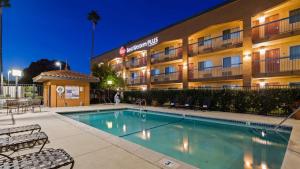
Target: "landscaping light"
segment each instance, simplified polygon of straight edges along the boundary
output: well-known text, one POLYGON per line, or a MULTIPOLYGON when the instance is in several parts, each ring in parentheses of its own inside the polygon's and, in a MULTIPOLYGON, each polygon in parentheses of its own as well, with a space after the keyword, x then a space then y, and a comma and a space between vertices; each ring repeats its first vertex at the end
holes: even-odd
POLYGON ((108 80, 107 83, 108 85, 112 85, 113 83, 113 81, 112 80, 108 80))

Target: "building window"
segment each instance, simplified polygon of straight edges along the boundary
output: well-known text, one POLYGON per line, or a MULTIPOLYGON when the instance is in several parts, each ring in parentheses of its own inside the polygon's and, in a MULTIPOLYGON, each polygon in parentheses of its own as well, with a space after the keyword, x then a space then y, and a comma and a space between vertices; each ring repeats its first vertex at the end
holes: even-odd
POLYGON ((239 88, 239 85, 229 84, 225 84, 227 85, 223 85, 222 88, 225 89, 235 89, 239 88))
POLYGON ((213 65, 212 61, 201 61, 203 62, 198 62, 198 71, 202 71, 209 70, 213 67, 213 65))
POLYGON ((131 74, 131 78, 134 79, 135 79, 139 76, 138 75, 136 72, 132 72, 131 74))
POLYGON ((198 46, 203 46, 204 44, 204 37, 200 37, 199 39, 198 37, 198 46))
POLYGON ((231 37, 231 30, 229 29, 225 30, 223 32, 223 40, 229 40, 231 37))
POLYGON ((231 29, 231 36, 230 34, 231 38, 235 39, 239 39, 240 37, 240 28, 238 27, 231 29))
POLYGON ((296 9, 289 12, 289 17, 290 15, 289 22, 290 24, 298 22, 300 22, 300 8, 298 9, 296 9))
POLYGON ((135 64, 137 59, 134 57, 132 57, 131 60, 131 64, 135 64))
POLYGON ((158 69, 152 69, 151 71, 151 75, 159 75, 160 74, 160 70, 158 69))
POLYGON ((165 67, 165 74, 170 74, 175 72, 175 68, 171 66, 167 66, 169 67, 165 67))
POLYGON ((166 55, 169 55, 170 49, 170 47, 166 47, 164 51, 165 56, 166 55))
POLYGON ((205 36, 204 39, 204 43, 203 41, 204 46, 211 46, 212 44, 212 40, 210 34, 209 36, 205 36))
POLYGON ((291 60, 296 59, 300 59, 300 45, 296 46, 294 46, 290 47, 290 59, 293 59, 291 60))
POLYGON ((223 58, 223 68, 235 67, 239 67, 241 63, 240 58, 240 56, 231 56, 233 57, 229 57, 223 58))

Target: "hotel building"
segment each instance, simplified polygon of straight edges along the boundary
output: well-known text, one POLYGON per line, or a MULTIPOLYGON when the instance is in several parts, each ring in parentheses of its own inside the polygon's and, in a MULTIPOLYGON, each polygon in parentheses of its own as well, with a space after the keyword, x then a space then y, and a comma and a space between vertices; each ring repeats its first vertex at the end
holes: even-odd
POLYGON ((134 41, 92 58, 91 63, 99 65, 104 62, 108 62, 126 81, 126 90, 169 89, 196 88, 201 87, 212 88, 217 87, 232 88, 242 86, 249 86, 262 87, 282 85, 300 85, 300 0, 234 0, 223 4, 213 9, 204 12, 134 41))

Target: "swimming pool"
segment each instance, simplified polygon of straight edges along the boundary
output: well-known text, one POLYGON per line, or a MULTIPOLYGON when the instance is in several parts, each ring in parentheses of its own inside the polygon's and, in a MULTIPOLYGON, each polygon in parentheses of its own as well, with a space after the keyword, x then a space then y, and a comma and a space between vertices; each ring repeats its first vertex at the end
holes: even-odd
POLYGON ((273 126, 256 123, 243 122, 231 120, 221 120, 209 118, 192 116, 183 116, 179 114, 175 114, 156 112, 141 112, 137 110, 125 109, 123 110, 114 110, 89 112, 67 113, 63 113, 63 115, 109 133, 169 156, 202 169, 280 169, 286 151, 291 129, 287 127, 277 132, 265 129, 273 126))

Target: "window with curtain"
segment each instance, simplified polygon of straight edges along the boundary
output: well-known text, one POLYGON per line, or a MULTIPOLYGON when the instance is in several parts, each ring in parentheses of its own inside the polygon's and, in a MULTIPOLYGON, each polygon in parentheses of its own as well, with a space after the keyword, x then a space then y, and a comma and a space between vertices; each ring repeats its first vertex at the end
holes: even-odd
POLYGON ((289 19, 289 22, 290 24, 298 22, 300 22, 300 8, 293 10, 289 12, 289 17, 290 15, 289 19))
POLYGON ((213 66, 213 65, 212 61, 207 60, 209 61, 204 61, 198 62, 198 71, 210 70, 213 66))
POLYGON ((296 45, 298 46, 294 46, 290 47, 290 59, 300 59, 300 45, 296 45))
POLYGON ((203 41, 204 46, 211 46, 212 44, 212 40, 210 34, 209 36, 205 36, 204 39, 204 43, 203 41))
POLYGON ((236 39, 240 38, 240 28, 238 27, 231 29, 231 38, 236 38, 236 39))

